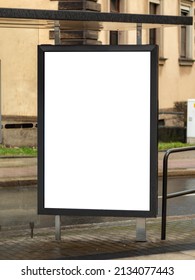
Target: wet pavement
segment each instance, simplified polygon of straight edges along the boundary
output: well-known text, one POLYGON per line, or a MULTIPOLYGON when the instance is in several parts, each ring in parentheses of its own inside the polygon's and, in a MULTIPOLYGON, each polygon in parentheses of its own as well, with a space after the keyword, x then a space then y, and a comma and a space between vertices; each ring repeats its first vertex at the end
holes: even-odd
MULTIPOLYGON (((18 259, 22 260, 57 259, 146 259, 154 259, 158 260, 167 259, 195 260, 195 214, 189 214, 187 215, 177 215, 168 217, 167 226, 167 240, 161 241, 161 218, 147 219, 147 242, 136 242, 136 219, 130 219, 116 220, 110 219, 98 222, 93 222, 93 217, 90 218, 88 223, 68 225, 62 225, 61 236, 61 241, 55 241, 55 228, 51 226, 49 227, 35 227, 33 231, 33 238, 31 238, 31 229, 20 225, 0 227, 0 260, 12 260, 18 259)), ((37 183, 37 162, 36 158, 16 158, 14 159, 0 158, 0 188, 10 187, 14 187, 19 191, 21 186, 31 186, 32 182, 37 183)), ((193 178, 195 174, 195 150, 181 155, 171 155, 169 163, 169 176, 186 176, 193 178)), ((163 153, 159 153, 159 176, 161 176, 162 170, 162 163, 163 153)))
POLYGON ((55 229, 51 228, 34 229, 34 235, 32 239, 30 230, 24 230, 0 231, 0 260, 11 260, 15 259, 24 260, 70 260, 121 259, 148 259, 161 260, 165 259, 174 260, 195 260, 195 216, 190 216, 181 218, 173 217, 168 219, 167 228, 167 241, 160 240, 160 219, 147 219, 147 242, 136 242, 135 237, 135 220, 102 223, 98 224, 93 224, 62 227, 61 241, 56 241, 54 237, 55 229))

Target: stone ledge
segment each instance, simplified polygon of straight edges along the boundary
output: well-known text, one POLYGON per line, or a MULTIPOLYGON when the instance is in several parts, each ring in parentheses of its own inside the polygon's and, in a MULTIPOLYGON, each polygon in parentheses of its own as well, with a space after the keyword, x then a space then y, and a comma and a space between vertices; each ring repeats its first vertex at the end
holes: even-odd
POLYGON ((191 59, 183 58, 179 58, 179 65, 182 66, 193 66, 193 65, 195 61, 195 60, 191 59))
POLYGON ((37 181, 38 182, 36 177, 22 177, 20 178, 0 178, 0 187, 15 187, 28 186, 37 185, 37 181))
MULTIPOLYGON (((168 173, 168 177, 183 177, 188 176, 195 177, 195 169, 171 169, 173 170, 169 170, 168 173)), ((158 171, 158 176, 161 177, 163 176, 163 170, 159 170, 161 171, 158 171)))

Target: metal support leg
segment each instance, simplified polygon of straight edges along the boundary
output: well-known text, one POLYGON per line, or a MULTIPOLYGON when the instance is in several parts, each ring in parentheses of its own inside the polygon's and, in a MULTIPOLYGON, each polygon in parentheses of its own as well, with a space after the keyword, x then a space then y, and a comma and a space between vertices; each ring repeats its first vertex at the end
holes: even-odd
MULTIPOLYGON (((137 218, 136 221, 136 241, 146 241, 146 218, 137 218)), ((143 24, 139 23, 137 25, 137 31, 136 29, 137 33, 136 35, 137 41, 137 45, 141 45, 142 43, 142 25, 143 24)))
POLYGON ((146 218, 137 218, 136 221, 136 241, 140 241, 145 242, 146 240, 146 218))
POLYGON ((60 241, 61 239, 61 218, 58 214, 56 217, 55 215, 55 240, 56 240, 60 241))

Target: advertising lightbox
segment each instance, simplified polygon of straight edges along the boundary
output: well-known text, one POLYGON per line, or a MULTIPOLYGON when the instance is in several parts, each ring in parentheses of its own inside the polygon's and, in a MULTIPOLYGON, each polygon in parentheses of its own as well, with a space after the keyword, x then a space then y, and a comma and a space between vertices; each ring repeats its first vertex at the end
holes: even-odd
POLYGON ((115 46, 55 46, 43 45, 38 47, 38 210, 39 214, 72 215, 95 215, 145 217, 154 217, 157 213, 157 164, 158 74, 158 47, 149 45, 115 46))

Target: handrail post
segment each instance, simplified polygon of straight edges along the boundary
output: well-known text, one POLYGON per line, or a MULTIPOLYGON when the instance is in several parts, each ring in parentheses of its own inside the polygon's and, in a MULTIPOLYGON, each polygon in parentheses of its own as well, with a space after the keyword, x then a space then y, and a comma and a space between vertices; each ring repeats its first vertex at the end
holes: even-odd
POLYGON ((170 153, 169 150, 165 153, 163 161, 163 180, 162 197, 162 219, 161 236, 161 240, 165 240, 166 238, 166 225, 167 207, 167 182, 168 164, 168 158, 170 153))
POLYGON ((188 151, 195 150, 195 146, 191 146, 193 147, 175 148, 167 150, 164 156, 163 161, 163 182, 162 189, 163 187, 162 194, 162 214, 161 233, 161 240, 165 240, 166 238, 166 229, 167 211, 167 197, 168 199, 167 192, 167 186, 168 168, 168 159, 170 154, 173 153, 183 152, 188 151))

